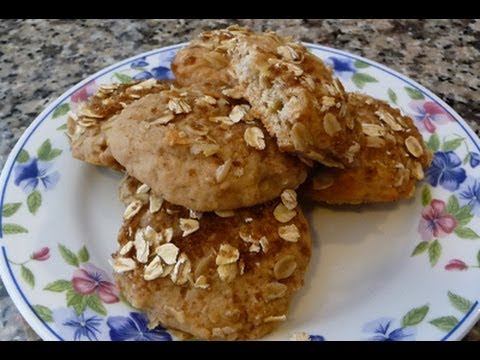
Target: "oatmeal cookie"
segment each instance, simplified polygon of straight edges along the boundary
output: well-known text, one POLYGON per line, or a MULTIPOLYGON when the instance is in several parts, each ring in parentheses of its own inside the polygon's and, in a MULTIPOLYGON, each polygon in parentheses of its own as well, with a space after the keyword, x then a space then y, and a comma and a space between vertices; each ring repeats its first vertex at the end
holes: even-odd
MULTIPOLYGON (((358 139, 360 130, 346 107, 347 96, 341 83, 333 77, 331 69, 299 43, 293 42, 272 32, 262 33, 255 33, 241 27, 232 27, 222 30, 216 30, 203 33, 187 47, 179 52, 178 58, 174 61, 172 68, 179 83, 189 83, 189 75, 193 70, 198 74, 214 74, 217 84, 224 84, 224 93, 234 98, 246 98, 252 106, 253 114, 260 119, 271 136, 275 137, 281 150, 295 153, 328 166, 343 168, 352 164, 359 149, 358 139), (211 59, 219 64, 214 66, 211 59)), ((210 81, 210 78, 199 76, 195 81, 210 81)))
POLYGON ((178 51, 170 67, 174 73, 177 84, 184 87, 195 85, 203 85, 214 88, 221 88, 228 84, 234 84, 234 81, 228 72, 230 61, 227 55, 219 52, 214 49, 210 50, 202 47, 189 46, 178 51))
POLYGON ((136 100, 150 93, 155 93, 169 88, 171 82, 163 81, 158 81, 154 79, 150 79, 145 81, 129 84, 123 84, 101 85, 96 93, 83 104, 80 107, 78 111, 74 113, 70 113, 67 119, 67 134, 71 147, 72 156, 77 159, 96 165, 104 166, 117 170, 122 170, 123 168, 112 156, 106 140, 105 130, 110 126, 115 116, 126 106, 136 100))
POLYGON ((158 325, 188 333, 199 339, 218 340, 256 339, 265 335, 287 319, 289 305, 294 295, 302 286, 311 254, 311 241, 307 222, 300 209, 296 205, 295 193, 289 190, 278 200, 254 207, 230 212, 214 213, 197 213, 167 202, 159 203, 152 199, 151 189, 129 177, 123 183, 120 190, 120 196, 123 201, 130 201, 124 215, 124 222, 118 236, 119 249, 113 256, 113 265, 117 286, 125 298, 135 307, 147 313, 152 328, 158 325))
POLYGON ((276 198, 285 189, 296 189, 306 178, 306 165, 293 156, 280 152, 274 140, 270 137, 261 124, 250 115, 250 108, 247 104, 229 101, 222 97, 216 98, 204 88, 185 88, 170 90, 148 95, 125 108, 117 117, 107 132, 108 141, 112 154, 118 162, 124 166, 129 174, 150 186, 154 192, 170 202, 198 211, 227 210, 251 206, 276 198))
POLYGON ((318 201, 334 204, 353 204, 395 201, 404 198, 410 198, 414 195, 416 183, 424 178, 424 170, 430 163, 432 159, 432 154, 425 145, 421 135, 410 117, 402 115, 399 110, 393 108, 385 102, 363 94, 351 93, 349 97, 349 105, 354 113, 356 120, 362 128, 361 149, 359 153, 357 167, 346 169, 338 169, 321 167, 316 170, 312 178, 304 186, 305 197, 318 201))

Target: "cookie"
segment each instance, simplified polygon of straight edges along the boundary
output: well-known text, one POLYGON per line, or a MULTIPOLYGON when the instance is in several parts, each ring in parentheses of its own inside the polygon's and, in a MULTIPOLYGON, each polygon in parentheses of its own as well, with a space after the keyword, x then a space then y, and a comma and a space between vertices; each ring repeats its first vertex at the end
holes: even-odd
POLYGON ((388 202, 406 198, 410 198, 414 195, 416 183, 424 178, 424 169, 429 166, 432 159, 432 154, 425 145, 421 135, 410 117, 402 115, 398 109, 393 108, 387 103, 362 94, 350 93, 348 104, 362 129, 361 148, 357 159, 358 163, 356 167, 347 169, 338 169, 323 167, 316 170, 311 180, 306 183, 304 189, 305 197, 317 201, 333 204, 351 204, 388 202))
POLYGON ((76 113, 70 113, 67 119, 67 134, 70 143, 72 155, 75 158, 93 164, 111 168, 117 170, 122 170, 123 168, 112 156, 106 138, 105 131, 110 125, 114 118, 124 107, 149 93, 155 93, 169 88, 170 82, 149 79, 145 81, 128 84, 123 84, 101 85, 96 93, 83 104, 76 113))
POLYGON ((180 86, 186 87, 194 85, 203 85, 212 88, 220 88, 228 84, 232 84, 234 81, 227 70, 229 69, 230 61, 227 55, 218 52, 213 49, 211 50, 200 47, 189 47, 178 50, 174 60, 170 66, 175 75, 176 82, 180 86))
POLYGON ((247 104, 227 101, 224 97, 216 98, 205 88, 187 88, 170 90, 148 95, 125 108, 116 118, 107 132, 109 147, 114 158, 133 176, 151 187, 155 193, 170 202, 198 211, 228 210, 256 205, 275 198, 285 189, 296 189, 306 178, 306 166, 295 157, 280 152, 275 142, 266 132, 260 123, 251 116, 247 104))
POLYGON ((256 339, 265 335, 287 319, 289 305, 294 295, 302 286, 311 254, 311 241, 307 222, 296 203, 293 192, 287 192, 283 197, 284 205, 278 200, 251 208, 221 213, 196 213, 164 201, 159 209, 156 201, 153 210, 148 187, 129 177, 123 184, 119 195, 124 201, 133 200, 126 208, 123 225, 118 236, 119 249, 113 256, 116 284, 123 296, 135 307, 147 313, 152 328, 158 325, 188 333, 199 339, 218 340, 256 339))
MULTIPOLYGON (((254 115, 260 119, 271 136, 275 137, 281 150, 295 153, 328 166, 343 168, 352 164, 359 149, 358 139, 360 131, 346 106, 347 96, 341 83, 333 77, 331 69, 299 43, 295 43, 272 32, 262 33, 255 33, 241 27, 231 27, 223 30, 216 30, 203 33, 186 48, 180 51, 179 59, 174 61, 172 66, 178 82, 188 82, 189 72, 193 69, 198 73, 208 74, 218 72, 214 80, 220 84, 225 83, 224 93, 235 98, 246 98, 251 105, 254 115), (211 58, 219 60, 218 69, 211 64, 211 58)), ((205 78, 198 81, 211 81, 205 78)))

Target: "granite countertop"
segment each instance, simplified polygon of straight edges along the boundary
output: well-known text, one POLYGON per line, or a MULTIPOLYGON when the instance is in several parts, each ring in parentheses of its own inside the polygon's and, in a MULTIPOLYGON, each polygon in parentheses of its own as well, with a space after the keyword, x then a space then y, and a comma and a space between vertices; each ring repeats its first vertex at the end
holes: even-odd
MULTIPOLYGON (((101 69, 127 57, 149 50, 186 41, 204 30, 223 27, 236 23, 249 26, 256 30, 273 30, 283 35, 290 35, 299 40, 322 44, 363 56, 383 64, 417 81, 437 94, 461 115, 479 135, 480 124, 480 20, 311 20, 307 19, 269 20, 217 20, 3 20, 0 24, 0 109, 0 168, 2 168, 11 149, 24 131, 45 106, 79 81, 101 69)), ((0 340, 38 340, 38 336, 30 329, 16 309, 0 281, 0 340)), ((465 338, 469 340, 480 340, 480 324, 465 338)))

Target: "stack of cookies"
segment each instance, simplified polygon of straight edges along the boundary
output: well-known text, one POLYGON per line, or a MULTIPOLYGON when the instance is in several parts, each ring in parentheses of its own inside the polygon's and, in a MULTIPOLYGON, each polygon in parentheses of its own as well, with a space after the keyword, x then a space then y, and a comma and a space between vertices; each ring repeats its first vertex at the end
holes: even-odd
POLYGON ((297 190, 307 199, 335 204, 352 204, 392 201, 413 196, 416 184, 432 157, 411 119, 383 102, 361 94, 347 93, 328 67, 301 45, 272 33, 255 33, 239 26, 203 33, 188 46, 179 51, 172 65, 176 80, 171 82, 152 79, 132 84, 103 85, 68 121, 68 133, 74 158, 125 172, 126 176, 120 185, 119 197, 126 207, 112 264, 118 289, 133 306, 146 312, 152 327, 159 325, 203 339, 254 339, 264 336, 286 319, 290 302, 302 285, 311 254, 311 240, 307 222, 297 202, 297 190))

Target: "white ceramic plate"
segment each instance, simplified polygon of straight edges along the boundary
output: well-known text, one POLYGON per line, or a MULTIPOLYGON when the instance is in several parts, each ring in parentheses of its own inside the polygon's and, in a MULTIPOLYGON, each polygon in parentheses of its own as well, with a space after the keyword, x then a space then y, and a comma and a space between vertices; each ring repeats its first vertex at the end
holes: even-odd
MULTIPOLYGON (((314 53, 331 64, 347 89, 361 91, 388 101, 413 117, 429 145, 436 153, 425 182, 420 184, 414 200, 385 205, 335 208, 318 206, 307 210, 314 241, 313 255, 304 288, 296 297, 287 321, 265 339, 289 339, 292 335, 301 333, 309 340, 460 340, 479 318, 480 278, 480 169, 479 140, 458 114, 432 93, 411 80, 377 63, 333 49, 307 44, 314 53)), ((9 293, 22 314, 41 337, 50 340, 169 340, 173 338, 165 329, 147 330, 145 317, 121 301, 113 284, 108 260, 115 247, 123 209, 117 198, 118 174, 72 159, 63 130, 67 114, 102 84, 154 76, 160 78, 173 77, 168 66, 181 44, 132 57, 97 73, 70 89, 38 116, 17 143, 7 161, 0 178, 0 205, 2 209, 0 241, 0 272, 9 293)))

